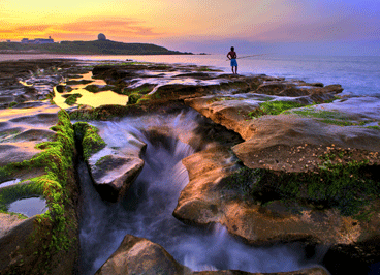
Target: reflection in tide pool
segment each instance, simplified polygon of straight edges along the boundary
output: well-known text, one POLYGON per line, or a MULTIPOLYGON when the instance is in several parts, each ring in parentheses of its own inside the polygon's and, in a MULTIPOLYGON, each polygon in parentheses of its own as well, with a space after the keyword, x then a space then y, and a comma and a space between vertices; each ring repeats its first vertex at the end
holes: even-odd
POLYGON ((122 105, 126 105, 128 101, 128 96, 122 95, 120 95, 112 91, 107 91, 96 93, 95 94, 87 91, 88 90, 83 89, 79 89, 74 91, 75 93, 79 93, 83 95, 83 96, 77 99, 77 104, 85 104, 90 105, 94 107, 97 107, 101 105, 112 104, 122 105))
POLYGON ((27 198, 11 203, 8 208, 8 212, 20 213, 25 215, 29 217, 46 212, 47 209, 45 200, 39 197, 30 197, 32 198, 27 198))
MULTIPOLYGON (((92 79, 92 72, 89 72, 82 75, 84 77, 81 79, 71 79, 67 81, 78 81, 89 80, 94 82, 87 84, 69 85, 74 90, 61 94, 54 88, 55 95, 54 102, 63 109, 67 110, 72 108, 78 104, 84 104, 89 105, 93 107, 98 107, 102 105, 112 104, 115 105, 126 105, 128 101, 128 96, 118 94, 112 91, 105 91, 94 93, 89 91, 85 89, 87 85, 105 86, 107 84, 102 80, 92 79), (71 106, 65 103, 66 98, 62 95, 66 95, 77 94, 75 93, 83 95, 77 99, 75 105, 71 106)), ((61 84, 65 86, 65 83, 61 84)))

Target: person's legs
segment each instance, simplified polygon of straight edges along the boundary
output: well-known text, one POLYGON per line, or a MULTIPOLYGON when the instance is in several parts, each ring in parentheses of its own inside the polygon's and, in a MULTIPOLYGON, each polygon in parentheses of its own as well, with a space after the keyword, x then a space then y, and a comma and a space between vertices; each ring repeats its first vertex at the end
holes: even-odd
POLYGON ((237 68, 237 64, 236 59, 231 59, 231 63, 230 66, 231 64, 231 69, 233 74, 236 74, 237 68), (235 70, 234 68, 235 66, 235 70))

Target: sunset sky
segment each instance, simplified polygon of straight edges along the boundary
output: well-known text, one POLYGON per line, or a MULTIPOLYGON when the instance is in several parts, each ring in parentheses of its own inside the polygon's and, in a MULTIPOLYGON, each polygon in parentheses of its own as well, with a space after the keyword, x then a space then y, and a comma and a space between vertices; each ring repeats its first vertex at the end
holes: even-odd
POLYGON ((244 53, 278 51, 300 53, 322 53, 360 55, 380 55, 380 0, 226 0, 93 0, 89 1, 67 0, 62 1, 30 0, 0 0, 0 41, 6 40, 19 41, 23 38, 47 38, 51 36, 55 41, 68 40, 96 40, 98 33, 104 33, 107 39, 126 42, 144 42, 162 45, 171 50, 216 53, 223 53, 232 45, 244 53))

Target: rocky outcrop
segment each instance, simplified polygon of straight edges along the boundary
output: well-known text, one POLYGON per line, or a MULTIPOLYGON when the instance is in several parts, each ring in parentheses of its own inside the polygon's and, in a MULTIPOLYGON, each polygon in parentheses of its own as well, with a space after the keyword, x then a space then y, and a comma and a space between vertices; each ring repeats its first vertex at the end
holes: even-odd
POLYGON ((55 85, 59 84, 62 77, 61 73, 58 69, 62 70, 71 66, 76 62, 68 60, 50 59, 52 60, 37 60, 31 61, 27 60, 19 61, 8 61, 0 62, 0 85, 1 89, 0 98, 0 109, 4 109, 19 103, 32 100, 39 100, 44 99, 50 95, 55 85))
MULTIPOLYGON (((319 152, 329 147, 354 148, 361 151, 376 152, 380 151, 380 140, 378 136, 378 130, 364 127, 344 127, 333 124, 341 121, 333 121, 329 123, 310 117, 304 117, 293 114, 281 115, 266 115, 254 119, 251 115, 259 110, 262 98, 252 95, 246 95, 222 96, 207 96, 199 98, 186 99, 185 103, 189 105, 203 115, 224 126, 240 134, 245 142, 237 145, 232 148, 235 154, 243 161, 246 166, 253 168, 261 167, 281 171, 289 171, 294 172, 312 170, 322 162, 317 156, 319 152)), ((344 117, 345 121, 363 119, 349 114, 344 117)), ((294 102, 299 102, 300 97, 290 98, 294 102)), ((326 116, 333 117, 334 113, 326 113, 326 116)), ((280 101, 281 97, 273 97, 272 100, 276 99, 280 101)), ((301 112, 308 113, 303 108, 301 112)), ((324 88, 330 89, 328 85, 324 88)), ((323 109, 320 114, 323 115, 323 109)))
POLYGON ((275 242, 287 242, 301 240, 313 242, 320 242, 329 244, 336 243, 348 243, 357 241, 362 232, 367 230, 348 217, 341 217, 337 211, 333 210, 322 212, 304 208, 303 212, 299 214, 293 214, 289 207, 280 202, 276 202, 267 207, 256 205, 256 201, 246 196, 247 189, 241 188, 237 182, 227 182, 225 179, 240 167, 231 153, 220 148, 209 151, 203 151, 187 157, 183 161, 189 173, 190 182, 181 193, 177 208, 173 211, 174 216, 188 223, 203 225, 217 222, 225 225, 230 233, 243 238, 250 243, 258 245, 267 244, 275 242))
POLYGON ((111 202, 117 202, 126 192, 142 170, 145 162, 139 156, 139 154, 127 156, 113 149, 105 148, 92 156, 88 161, 92 177, 95 185, 99 193, 102 197, 104 199, 111 202))
POLYGON ((323 123, 310 118, 305 118, 286 115, 281 115, 277 116, 265 116, 251 121, 249 128, 254 130, 246 135, 246 142, 236 145, 232 149, 237 156, 243 161, 246 166, 253 168, 261 167, 279 171, 288 171, 292 172, 307 171, 313 171, 318 168, 322 161, 320 157, 323 152, 327 152, 335 148, 346 148, 355 149, 361 151, 363 155, 363 159, 372 159, 372 163, 376 162, 377 157, 371 157, 370 152, 378 152, 380 149, 380 140, 376 129, 352 127, 345 127, 323 123))
MULTIPOLYGON (((57 114, 60 108, 51 106, 49 102, 41 102, 43 103, 36 106, 37 107, 30 106, 26 109, 14 109, 10 112, 5 110, 0 112, 0 125, 0 165, 3 166, 11 162, 20 162, 31 159, 35 155, 41 151, 35 147, 38 143, 52 141, 54 141, 55 131, 49 129, 58 122, 58 116, 57 114)), ((29 178, 28 174, 36 176, 38 169, 34 171, 23 171, 27 174, 18 176, 22 178, 29 178)), ((4 181, 8 179, 8 177, 0 175, 0 181, 4 181)))
POLYGON ((103 265, 96 273, 98 275, 111 275, 146 274, 166 274, 170 275, 181 274, 190 274, 190 269, 187 268, 178 263, 166 250, 159 245, 151 242, 147 239, 139 238, 127 234, 117 251, 111 255, 103 265))
POLYGON ((141 158, 141 153, 146 149, 146 144, 131 136, 126 144, 121 148, 111 148, 102 139, 101 134, 106 134, 100 124, 100 128, 95 127, 85 122, 76 122, 74 126, 77 140, 83 148, 83 155, 88 164, 91 177, 96 188, 103 199, 112 202, 116 202, 124 195, 141 171, 145 163, 141 158))
MULTIPOLYGON (((366 160, 369 164, 359 171, 374 181, 378 177, 379 143, 378 130, 357 125, 342 127, 324 122, 319 118, 291 114, 275 116, 263 113, 259 106, 265 101, 292 101, 302 105, 334 99, 343 89, 340 85, 323 86, 323 84, 291 81, 263 75, 250 76, 197 72, 197 67, 176 65, 128 64, 129 65, 95 67, 93 73, 96 78, 105 79, 112 89, 120 93, 137 93, 136 100, 126 106, 110 105, 93 108, 85 106, 73 112, 77 119, 108 119, 112 116, 137 115, 158 110, 165 114, 184 109, 183 102, 220 125, 240 134, 244 142, 237 135, 229 134, 227 142, 217 128, 202 125, 193 133, 179 133, 179 139, 193 146, 199 152, 183 160, 189 172, 190 182, 182 192, 173 215, 184 222, 202 225, 217 223, 225 225, 231 234, 255 245, 300 241, 315 245, 319 243, 331 245, 329 252, 335 255, 352 255, 364 261, 379 259, 378 230, 380 224, 378 200, 372 201, 360 214, 364 219, 342 215, 336 208, 318 204, 310 199, 306 190, 301 188, 296 202, 282 201, 277 188, 282 177, 297 176, 301 179, 319 171, 326 161, 323 157, 342 154, 346 156, 327 160, 331 163, 349 163, 353 160, 366 160), (242 166, 251 168, 265 179, 259 189, 253 182, 245 182, 242 166), (208 142, 213 138, 224 141, 209 146, 208 142)), ((71 274, 76 260, 76 209, 77 191, 72 163, 75 152, 69 118, 48 102, 26 100, 45 98, 60 81, 61 73, 58 64, 66 66, 66 62, 58 63, 56 68, 49 71, 48 66, 33 68, 20 61, 19 74, 0 69, 0 86, 5 87, 0 96, 0 109, 13 106, 13 110, 0 112, 0 164, 12 169, 0 169, 0 182, 17 179, 38 183, 35 190, 45 195, 50 211, 44 215, 25 220, 17 220, 9 214, 1 218, 8 222, 1 226, 0 243, 5 249, 0 252, 2 274, 36 274, 51 270, 55 274, 71 274), (35 238, 30 242, 25 242, 31 231, 35 238), (13 167, 7 164, 22 161, 13 167)), ((92 142, 90 137, 90 143, 83 143, 85 157, 89 165, 92 177, 103 198, 116 202, 128 189, 141 170, 144 163, 139 156, 145 145, 136 139, 124 148, 113 148, 102 143, 92 142)), ((129 236, 98 272, 100 274, 159 272, 178 274, 190 272, 186 267, 180 265, 161 247, 146 240, 129 236)), ((165 145, 165 129, 157 127, 161 132, 156 129, 147 129, 152 139, 165 145)), ((295 274, 324 274, 322 269, 309 269, 295 274)), ((241 271, 218 271, 218 274, 249 274, 241 271)), ((64 85, 59 85, 56 92, 68 92, 64 85)), ((213 274, 212 270, 194 274, 213 274)), ((347 120, 365 118, 364 114, 347 120)), ((374 198, 368 194, 362 199, 374 198)), ((100 137, 105 129, 100 128, 100 137)))

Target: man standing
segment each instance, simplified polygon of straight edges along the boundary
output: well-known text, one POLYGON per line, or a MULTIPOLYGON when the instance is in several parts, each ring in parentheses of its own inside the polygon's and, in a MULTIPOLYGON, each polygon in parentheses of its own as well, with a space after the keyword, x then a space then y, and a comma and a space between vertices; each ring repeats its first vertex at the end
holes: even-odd
POLYGON ((231 69, 233 74, 236 74, 237 73, 237 69, 236 54, 234 51, 234 47, 232 45, 230 51, 227 55, 227 57, 230 61, 231 69))

